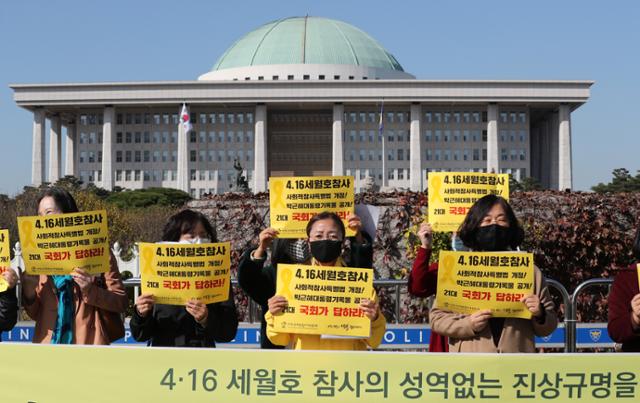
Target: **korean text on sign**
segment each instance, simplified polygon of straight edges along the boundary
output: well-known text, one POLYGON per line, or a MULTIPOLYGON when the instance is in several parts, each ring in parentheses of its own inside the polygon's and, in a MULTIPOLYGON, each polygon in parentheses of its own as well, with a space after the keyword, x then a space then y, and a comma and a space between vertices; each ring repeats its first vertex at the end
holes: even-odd
POLYGON ((533 257, 532 253, 508 252, 461 252, 443 251, 440 253, 436 304, 438 308, 464 314, 470 314, 483 309, 491 309, 493 317, 508 317, 530 319, 532 314, 520 300, 525 296, 534 293, 534 270, 533 257))
MULTIPOLYGON (((269 178, 270 203, 270 226, 279 231, 279 238, 306 238, 306 225, 313 216, 325 211, 334 212, 341 218, 347 227, 346 217, 354 211, 354 181, 352 176, 321 176, 317 177, 273 177, 269 178)), ((347 236, 356 235, 347 228, 347 236)))
POLYGON ((19 236, 22 249, 22 254, 28 274, 59 275, 69 274, 74 268, 80 268, 91 274, 97 274, 109 271, 109 261, 110 257, 108 236, 107 215, 105 210, 55 215, 24 217, 18 217, 19 236))
POLYGON ((371 323, 359 306, 360 302, 364 299, 371 299, 373 295, 373 274, 372 269, 343 267, 331 267, 279 264, 278 267, 276 293, 288 299, 288 306, 283 314, 274 317, 274 326, 276 331, 286 333, 318 334, 361 337, 365 338, 370 336, 371 323))
POLYGON ((0 232, 0 292, 6 291, 8 287, 8 284, 4 278, 3 273, 8 270, 11 270, 10 263, 10 252, 9 231, 6 229, 1 229, 0 232))
POLYGON ((460 172, 429 172, 428 177, 428 220, 435 231, 450 232, 457 231, 464 219, 469 209, 477 200, 486 195, 491 194, 499 195, 507 199, 509 198, 509 174, 495 174, 460 172))
POLYGON ((208 304, 227 300, 229 296, 230 280, 230 242, 211 244, 195 244, 139 243, 142 292, 153 294, 156 303, 175 305, 185 305, 191 298, 208 304))

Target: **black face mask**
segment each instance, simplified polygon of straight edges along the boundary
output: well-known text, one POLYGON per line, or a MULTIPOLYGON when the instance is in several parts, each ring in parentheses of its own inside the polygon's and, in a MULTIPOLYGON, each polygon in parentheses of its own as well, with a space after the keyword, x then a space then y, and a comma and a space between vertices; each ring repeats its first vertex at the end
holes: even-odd
POLYGON ((509 241, 509 227, 505 227, 497 224, 493 224, 488 226, 478 227, 476 234, 476 244, 480 251, 501 251, 508 250, 510 246, 509 241))
POLYGON ((328 263, 334 261, 341 255, 342 249, 342 240, 319 240, 317 241, 310 242, 310 246, 311 254, 316 260, 322 263, 328 263))

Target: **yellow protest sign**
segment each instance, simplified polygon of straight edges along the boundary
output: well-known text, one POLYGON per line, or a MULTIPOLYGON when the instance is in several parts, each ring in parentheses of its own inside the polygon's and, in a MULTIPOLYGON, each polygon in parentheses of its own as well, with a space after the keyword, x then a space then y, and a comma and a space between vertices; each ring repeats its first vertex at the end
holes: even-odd
POLYGON ((156 303, 172 305, 185 305, 191 298, 208 304, 227 300, 229 296, 230 278, 230 242, 222 243, 198 244, 138 243, 139 251, 142 293, 152 293, 156 303))
POLYGON ((269 177, 270 213, 270 226, 279 231, 279 238, 307 238, 306 225, 313 216, 324 211, 334 212, 343 220, 348 237, 356 234, 349 229, 346 219, 348 215, 354 212, 354 181, 352 176, 320 176, 316 177, 269 177))
POLYGON ((365 338, 370 336, 371 321, 365 316, 359 305, 362 299, 371 299, 373 295, 373 269, 342 267, 278 264, 277 275, 276 294, 283 296, 288 299, 288 308, 280 315, 274 316, 274 327, 276 331, 284 333, 318 334, 361 337, 365 338))
POLYGON ((18 217, 19 236, 22 249, 22 255, 25 262, 25 269, 27 274, 60 275, 68 274, 75 268, 80 268, 91 274, 103 273, 108 271, 110 258, 108 236, 107 215, 105 210, 74 213, 57 215, 18 217))
POLYGON ((520 300, 524 296, 534 293, 534 268, 533 257, 532 253, 508 252, 463 252, 441 251, 439 259, 436 305, 438 308, 464 314, 471 314, 482 309, 488 309, 492 310, 493 317, 508 317, 530 319, 531 313, 520 300))
POLYGON ((3 402, 92 403, 147 401, 156 403, 179 402, 305 402, 405 402, 416 401, 434 403, 457 401, 495 401, 503 403, 554 401, 566 403, 625 402, 638 401, 640 364, 636 353, 597 353, 597 364, 593 354, 460 354, 372 352, 330 351, 283 351, 90 346, 67 346, 2 343, 0 345, 2 390, 3 402), (69 391, 69 374, 82 374, 82 380, 69 391), (106 379, 115 387, 105 388, 106 379), (131 374, 136 374, 136 381, 131 383, 131 374))
POLYGON ((12 270, 10 266, 11 265, 10 256, 10 252, 9 231, 6 229, 1 229, 0 232, 0 292, 6 291, 8 287, 8 284, 4 278, 3 273, 8 270, 12 270))
POLYGON ((458 230, 470 208, 477 199, 489 194, 495 194, 503 197, 508 200, 509 196, 509 174, 499 174, 464 172, 428 172, 428 220, 434 231, 445 232, 453 232, 458 230))

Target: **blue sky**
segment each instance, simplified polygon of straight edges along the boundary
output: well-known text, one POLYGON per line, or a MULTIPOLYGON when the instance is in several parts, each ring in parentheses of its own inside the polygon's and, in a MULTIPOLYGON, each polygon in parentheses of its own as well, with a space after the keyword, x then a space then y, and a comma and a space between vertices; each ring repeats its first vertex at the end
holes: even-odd
POLYGON ((271 20, 305 14, 340 19, 359 27, 375 38, 396 57, 407 71, 422 79, 562 79, 595 81, 589 102, 572 114, 574 188, 585 191, 596 183, 609 180, 614 168, 625 167, 634 172, 640 168, 637 155, 640 143, 636 94, 640 89, 640 1, 547 0, 525 1, 332 1, 167 1, 43 1, 3 1, 0 6, 0 193, 14 194, 30 183, 32 114, 16 107, 8 83, 35 83, 158 80, 190 80, 209 70, 219 55, 241 35, 271 20))

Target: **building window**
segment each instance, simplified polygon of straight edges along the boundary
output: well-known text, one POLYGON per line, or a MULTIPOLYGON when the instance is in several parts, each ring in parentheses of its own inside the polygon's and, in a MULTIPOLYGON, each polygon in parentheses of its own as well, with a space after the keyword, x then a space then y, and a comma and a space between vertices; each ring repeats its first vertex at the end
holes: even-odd
POLYGON ((190 162, 195 162, 197 161, 197 157, 196 150, 190 150, 190 162))
MULTIPOLYGON (((121 132, 117 132, 116 135, 116 143, 122 143, 123 141, 123 133, 121 132)), ((82 141, 82 135, 81 137, 81 143, 82 141)))

